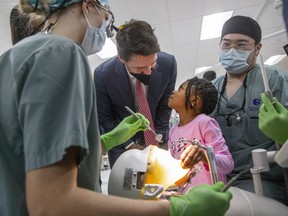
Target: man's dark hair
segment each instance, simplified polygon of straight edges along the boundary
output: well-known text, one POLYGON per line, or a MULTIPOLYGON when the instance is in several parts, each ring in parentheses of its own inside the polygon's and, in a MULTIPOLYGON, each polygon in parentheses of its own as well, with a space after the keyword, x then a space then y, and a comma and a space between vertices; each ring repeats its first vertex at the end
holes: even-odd
POLYGON ((211 81, 216 78, 216 72, 212 70, 211 70, 204 72, 203 77, 203 79, 205 79, 209 81, 211 81))
POLYGON ((116 36, 117 48, 118 54, 123 60, 128 61, 133 54, 137 54, 141 55, 146 56, 156 53, 160 51, 160 49, 156 35, 154 34, 154 30, 149 23, 143 21, 131 19, 130 21, 119 27, 119 31, 118 31, 116 36))

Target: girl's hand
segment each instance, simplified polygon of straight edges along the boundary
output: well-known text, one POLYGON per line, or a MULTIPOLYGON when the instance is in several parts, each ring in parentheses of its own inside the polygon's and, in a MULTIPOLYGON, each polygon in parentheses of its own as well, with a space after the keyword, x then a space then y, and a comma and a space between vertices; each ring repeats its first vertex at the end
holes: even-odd
POLYGON ((193 168, 195 164, 199 163, 201 161, 206 162, 206 159, 204 150, 199 147, 195 145, 189 145, 181 155, 180 157, 181 162, 181 166, 186 169, 187 168, 193 168))

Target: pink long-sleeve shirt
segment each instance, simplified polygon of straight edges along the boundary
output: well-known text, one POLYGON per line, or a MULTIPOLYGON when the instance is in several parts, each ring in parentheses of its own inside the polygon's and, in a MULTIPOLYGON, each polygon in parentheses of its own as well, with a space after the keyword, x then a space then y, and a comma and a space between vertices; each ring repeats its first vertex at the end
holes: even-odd
MULTIPOLYGON (((220 181, 226 182, 226 174, 230 173, 234 166, 234 162, 227 146, 224 139, 220 128, 216 120, 204 114, 200 114, 193 120, 189 123, 183 126, 174 125, 170 130, 169 135, 168 147, 170 151, 172 156, 176 159, 180 159, 180 156, 187 146, 192 144, 188 142, 175 142, 184 139, 191 140, 195 139, 199 140, 202 145, 209 146, 213 146, 215 154, 216 164, 218 176, 220 181)), ((203 163, 204 162, 200 162, 194 167, 199 171, 190 181, 187 187, 180 189, 180 192, 185 193, 189 189, 194 186, 201 184, 212 184, 212 182, 208 165, 203 163)))

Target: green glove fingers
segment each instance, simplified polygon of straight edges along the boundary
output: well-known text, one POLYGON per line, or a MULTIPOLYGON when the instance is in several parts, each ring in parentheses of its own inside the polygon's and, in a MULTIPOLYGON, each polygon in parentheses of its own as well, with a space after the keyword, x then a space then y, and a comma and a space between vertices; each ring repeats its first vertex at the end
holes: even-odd
POLYGON ((219 192, 223 186, 223 182, 219 182, 214 185, 201 185, 194 187, 187 192, 184 196, 176 197, 170 197, 170 215, 173 216, 183 215, 196 216, 223 216, 228 209, 230 205, 230 201, 232 198, 232 194, 229 192, 219 192))
POLYGON ((288 112, 284 106, 280 104, 276 97, 274 100, 273 105, 272 103, 266 95, 266 94, 262 93, 261 96, 263 103, 260 108, 259 111, 259 127, 262 132, 267 136, 273 139, 278 143, 283 145, 288 138, 288 135, 286 131, 288 126, 288 112))
MULTIPOLYGON (((136 113, 145 124, 149 126, 150 125, 150 121, 142 114, 140 113, 136 113)), ((143 131, 146 131, 147 129, 144 125, 143 123, 143 131)))
MULTIPOLYGON (((268 96, 264 93, 263 94, 262 92, 261 97, 263 103, 262 105, 264 106, 260 106, 263 108, 261 109, 264 109, 269 112, 275 112, 275 109, 273 105, 268 96)), ((276 103, 276 101, 279 103, 277 99, 277 98, 274 97, 273 99, 276 103)))
POLYGON ((223 188, 224 184, 223 182, 219 182, 215 183, 215 184, 211 186, 215 191, 220 192, 221 189, 223 188))
MULTIPOLYGON (((224 187, 224 183, 222 182, 218 182, 213 185, 212 186, 212 187, 215 191, 220 192, 220 190, 224 187)), ((222 193, 224 197, 225 195, 226 197, 227 200, 231 200, 232 198, 232 193, 229 191, 224 192, 226 193, 222 193)), ((231 204, 229 203, 228 203, 229 205, 231 204)), ((229 207, 228 205, 228 207, 227 210, 229 207)))
POLYGON ((128 140, 138 132, 140 131, 144 131, 147 129, 144 125, 143 122, 144 122, 148 125, 150 124, 149 120, 146 119, 142 114, 138 113, 136 113, 139 117, 140 119, 135 118, 133 115, 131 115, 125 118, 111 131, 102 135, 101 136, 101 141, 106 151, 108 151, 114 147, 127 141, 128 140))

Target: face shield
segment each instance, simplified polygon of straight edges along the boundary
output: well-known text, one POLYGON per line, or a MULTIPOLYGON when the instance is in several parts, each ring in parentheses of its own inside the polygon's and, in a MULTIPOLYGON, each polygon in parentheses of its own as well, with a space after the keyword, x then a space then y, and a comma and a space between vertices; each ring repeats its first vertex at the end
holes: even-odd
POLYGON ((166 189, 183 186, 190 178, 190 170, 182 168, 179 160, 174 159, 170 154, 170 152, 159 148, 156 146, 151 145, 143 150, 139 150, 135 149, 124 152, 118 159, 114 165, 111 171, 108 184, 108 193, 112 195, 137 199, 145 199, 154 200, 159 198, 166 189))

